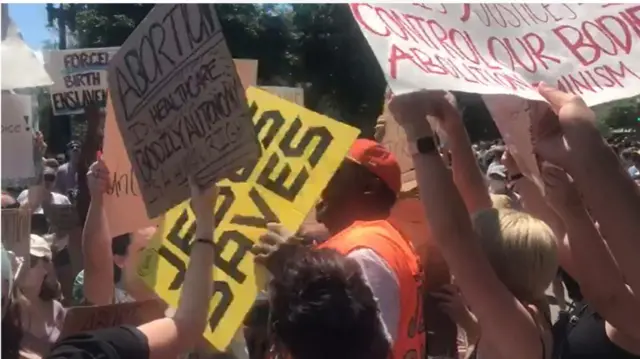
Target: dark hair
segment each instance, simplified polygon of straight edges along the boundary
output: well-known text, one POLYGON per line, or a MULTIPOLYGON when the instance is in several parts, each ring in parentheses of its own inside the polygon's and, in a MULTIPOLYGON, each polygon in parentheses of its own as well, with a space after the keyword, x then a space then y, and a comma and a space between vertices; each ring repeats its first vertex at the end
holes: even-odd
POLYGON ((275 277, 271 283, 271 313, 270 324, 276 346, 279 350, 286 349, 293 359, 365 359, 387 359, 391 350, 379 320, 377 304, 370 289, 365 282, 357 263, 330 249, 320 249, 301 247, 289 258, 281 275, 275 277))
POLYGON ((31 215, 31 233, 36 234, 42 236, 48 233, 50 226, 48 221, 45 215, 41 213, 35 213, 31 215))
MULTIPOLYGON (((127 256, 128 248, 131 242, 131 233, 126 233, 112 238, 112 255, 127 256)), ((114 283, 118 283, 120 281, 122 274, 122 270, 114 262, 114 283)))
POLYGON ((10 302, 8 305, 6 312, 2 320, 1 328, 2 328, 1 342, 2 348, 2 358, 11 359, 16 359, 20 357, 20 352, 21 344, 24 333, 22 328, 20 303, 17 296, 19 295, 17 288, 15 288, 12 292, 11 299, 2 295, 2 301, 9 300, 10 302))
POLYGON ((51 274, 47 273, 44 278, 40 288, 39 297, 41 300, 45 301, 62 300, 62 293, 61 286, 57 279, 51 274))

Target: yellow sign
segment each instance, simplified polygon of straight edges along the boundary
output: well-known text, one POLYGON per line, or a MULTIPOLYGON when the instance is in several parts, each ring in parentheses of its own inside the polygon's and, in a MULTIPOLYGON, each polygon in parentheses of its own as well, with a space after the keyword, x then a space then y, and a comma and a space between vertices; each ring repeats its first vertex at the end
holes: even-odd
MULTIPOLYGON (((264 281, 254 264, 254 257, 250 249, 259 236, 264 233, 266 222, 278 222, 294 232, 300 226, 342 161, 349 148, 358 135, 359 130, 284 100, 267 92, 252 87, 247 90, 247 96, 253 116, 254 125, 263 149, 262 155, 255 164, 249 166, 218 183, 220 193, 216 207, 216 219, 215 242, 217 247, 214 274, 214 288, 207 328, 203 336, 216 348, 222 350, 228 345, 251 307, 264 281)), ((176 308, 188 262, 190 243, 194 240, 195 219, 187 200, 167 212, 156 238, 144 254, 138 273, 150 287, 172 307, 176 308)))

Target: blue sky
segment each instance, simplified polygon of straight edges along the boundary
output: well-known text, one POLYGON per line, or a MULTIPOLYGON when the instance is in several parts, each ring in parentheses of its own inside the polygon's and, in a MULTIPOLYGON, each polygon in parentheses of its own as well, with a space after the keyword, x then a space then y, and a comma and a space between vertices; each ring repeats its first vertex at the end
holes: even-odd
POLYGON ((55 35, 46 28, 47 22, 46 4, 13 4, 9 3, 9 15, 17 25, 22 34, 25 41, 32 49, 36 50, 41 48, 44 41, 47 40, 55 40, 55 35))

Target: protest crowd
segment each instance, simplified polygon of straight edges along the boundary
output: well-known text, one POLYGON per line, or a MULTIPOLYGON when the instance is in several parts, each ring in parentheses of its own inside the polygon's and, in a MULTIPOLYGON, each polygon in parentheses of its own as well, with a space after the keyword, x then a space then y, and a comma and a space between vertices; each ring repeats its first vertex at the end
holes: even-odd
MULTIPOLYGON (((198 72, 217 71, 222 74, 201 79, 202 93, 187 96, 147 94, 134 99, 125 74, 124 48, 137 48, 141 36, 180 5, 160 4, 118 50, 109 50, 107 102, 86 104, 79 112, 88 126, 85 136, 69 143, 64 154, 52 153, 40 132, 26 129, 28 155, 5 151, 5 127, 11 121, 4 101, 18 95, 3 88, 2 283, 2 358, 33 358, 438 359, 640 359, 640 242, 634 237, 640 228, 640 142, 632 135, 605 139, 596 126, 597 118, 585 97, 540 81, 521 96, 528 119, 525 137, 498 123, 502 139, 472 143, 452 89, 417 85, 409 91, 390 80, 372 139, 359 136, 359 130, 304 108, 304 104, 257 88, 233 62, 218 26, 209 24, 216 51, 192 49, 209 68, 180 70, 198 72), (170 101, 183 101, 192 113, 172 112, 170 101), (20 157, 25 166, 5 166, 6 159, 20 157), (11 173, 12 169, 29 167, 29 175, 11 173), (182 136, 180 145, 162 134, 182 136), (166 110, 164 118, 147 114, 166 110), (222 126, 234 135, 220 135, 222 126)), ((189 21, 217 21, 213 6, 181 5, 190 8, 189 21)), ((640 94, 640 82, 629 82, 630 96, 640 94)), ((175 79, 153 84, 168 93, 175 79)))

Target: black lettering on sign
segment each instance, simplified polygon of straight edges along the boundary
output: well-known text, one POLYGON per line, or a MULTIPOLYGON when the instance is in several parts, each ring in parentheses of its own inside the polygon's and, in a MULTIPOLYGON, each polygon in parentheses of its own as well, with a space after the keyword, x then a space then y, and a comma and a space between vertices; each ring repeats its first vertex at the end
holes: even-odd
POLYGON ((1 125, 1 133, 7 133, 11 134, 20 133, 22 132, 20 124, 17 124, 13 125, 1 125))
POLYGON ((220 296, 220 300, 215 306, 215 308, 209 318, 209 327, 212 332, 215 332, 221 320, 224 316, 231 305, 233 301, 234 297, 233 293, 228 283, 221 281, 214 281, 213 286, 213 290, 214 290, 212 298, 217 298, 215 297, 220 296))
POLYGON ((136 47, 127 51, 123 59, 124 65, 115 69, 115 80, 112 86, 116 86, 120 95, 121 106, 126 123, 131 121, 136 111, 147 104, 147 100, 171 78, 170 74, 178 72, 191 58, 191 54, 195 54, 217 34, 222 30, 217 25, 217 21, 213 4, 178 4, 171 6, 164 17, 155 19, 154 23, 148 25, 146 32, 139 38, 139 42, 136 47))
POLYGON ((108 64, 110 56, 108 52, 84 52, 80 53, 74 53, 68 54, 63 57, 63 61, 65 69, 73 70, 80 69, 78 70, 89 69, 105 69, 108 64))
POLYGON ((170 284, 168 289, 172 291, 180 289, 184 280, 186 269, 185 263, 173 253, 163 245, 158 251, 159 255, 169 262, 178 272, 170 284))
POLYGON ((82 87, 101 86, 101 73, 96 71, 92 72, 64 75, 63 79, 66 88, 82 87))
POLYGON ((251 188, 248 195, 256 207, 260 211, 261 217, 250 216, 246 216, 238 214, 232 218, 231 223, 246 226, 258 228, 266 228, 266 224, 270 222, 275 222, 279 223, 280 221, 275 212, 270 208, 268 204, 260 194, 256 188, 251 188))
POLYGON ((285 187, 285 183, 291 175, 292 171, 290 165, 285 163, 283 168, 275 180, 270 179, 271 175, 280 161, 279 157, 277 153, 273 153, 269 158, 265 167, 257 179, 257 183, 290 202, 294 201, 297 195, 303 187, 306 182, 309 178, 309 173, 306 168, 303 168, 290 186, 289 188, 285 187))
POLYGON ((128 171, 130 172, 124 173, 118 172, 114 172, 112 177, 110 186, 107 189, 107 195, 114 195, 117 197, 128 195, 138 196, 135 190, 134 181, 134 175, 132 170, 128 171))
POLYGON ((241 284, 246 280, 247 275, 240 271, 239 266, 241 262, 246 256, 250 252, 253 242, 239 231, 234 230, 223 232, 217 242, 215 242, 216 251, 215 256, 215 266, 232 278, 237 282, 241 284), (230 241, 235 242, 236 246, 235 252, 228 261, 222 257, 222 255, 230 241))
MULTIPOLYGON (((153 180, 154 175, 159 170, 176 155, 184 155, 183 150, 195 147, 196 143, 205 142, 219 153, 223 153, 236 143, 240 125, 235 122, 223 122, 222 118, 229 116, 240 104, 231 84, 225 82, 222 91, 211 94, 211 98, 206 100, 184 112, 168 126, 154 139, 135 149, 134 158, 141 171, 141 181, 146 184, 153 180)), ((148 139, 139 135, 139 123, 134 123, 129 128, 136 133, 137 139, 141 142, 148 139)), ((202 174, 196 174, 199 178, 202 174)), ((203 170, 207 170, 206 166, 203 170)))
POLYGON ((235 201, 235 195, 231 188, 232 187, 225 186, 219 187, 218 202, 222 197, 222 202, 218 209, 216 210, 215 215, 215 223, 222 223, 231 207, 235 201))
MULTIPOLYGON (((315 147, 306 162, 313 168, 317 165, 322 157, 329 147, 334 138, 330 132, 324 127, 312 127, 307 130, 297 145, 293 145, 294 137, 302 130, 302 121, 297 117, 293 122, 280 143, 279 147, 287 158, 298 158, 304 155, 308 148, 315 143, 315 147)), ((272 179, 272 175, 281 160, 277 153, 273 153, 269 158, 265 167, 257 179, 257 183, 292 203, 310 177, 309 171, 304 167, 288 187, 284 184, 290 181, 289 180, 292 174, 291 166, 285 162, 284 166, 275 179, 272 179)), ((272 114, 272 118, 282 118, 279 112, 277 116, 272 114)))
MULTIPOLYGON (((253 244, 252 241, 241 233, 236 231, 226 231, 214 242, 215 250, 215 266, 239 283, 243 283, 247 276, 239 270, 239 266, 242 260, 249 252, 253 244), (222 256, 227 246, 231 241, 235 242, 236 246, 234 253, 228 261, 222 256)), ((189 221, 189 214, 185 208, 179 216, 166 237, 166 239, 183 253, 189 257, 191 248, 195 239, 196 221, 191 222, 186 233, 182 237, 180 233, 189 221)), ((163 246, 159 252, 169 263, 179 271, 169 287, 170 290, 178 289, 184 280, 184 275, 185 265, 178 257, 163 246)), ((229 187, 223 187, 226 195, 223 202, 214 215, 218 218, 223 218, 231 207, 235 198, 232 191, 229 187)))
POLYGON ((296 147, 292 145, 294 137, 299 133, 302 128, 302 121, 297 117, 293 122, 280 143, 280 148, 286 157, 292 157, 297 158, 303 156, 308 147, 311 145, 313 140, 317 138, 319 141, 312 153, 309 157, 307 161, 313 169, 316 166, 332 142, 334 138, 330 131, 324 127, 310 127, 305 133, 303 137, 296 147))
POLYGON ((277 110, 272 110, 268 111, 265 111, 261 116, 259 120, 255 123, 254 127, 256 134, 260 135, 261 131, 265 126, 270 125, 267 130, 266 134, 262 137, 261 142, 264 149, 268 149, 273 141, 276 135, 285 123, 285 119, 282 117, 281 113, 277 110))
POLYGON ((177 219, 170 231, 166 237, 169 241, 171 243, 183 252, 187 257, 190 253, 190 243, 192 240, 195 233, 195 229, 196 225, 195 221, 192 222, 186 234, 183 236, 180 235, 180 232, 188 221, 189 217, 187 210, 183 210, 181 214, 177 219))
POLYGON ((259 161, 259 157, 255 159, 250 161, 245 166, 238 170, 231 173, 228 177, 229 180, 234 183, 242 183, 246 182, 253 172, 255 168, 259 161))
POLYGON ((100 107, 104 107, 106 104, 106 89, 85 89, 83 90, 73 90, 64 92, 54 93, 52 95, 52 100, 55 112, 56 113, 67 113, 83 109, 90 104, 95 104, 100 107))

